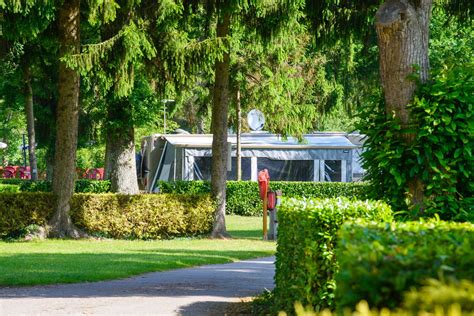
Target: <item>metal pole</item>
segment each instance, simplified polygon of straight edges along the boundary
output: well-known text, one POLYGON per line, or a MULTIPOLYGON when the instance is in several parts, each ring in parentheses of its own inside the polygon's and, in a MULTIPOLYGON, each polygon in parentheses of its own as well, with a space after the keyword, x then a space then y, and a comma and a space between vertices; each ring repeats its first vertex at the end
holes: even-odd
POLYGON ((236 155, 237 167, 236 165, 237 171, 237 181, 241 181, 242 177, 241 156, 241 128, 242 130, 241 123, 241 109, 240 90, 240 86, 238 86, 237 89, 236 103, 237 109, 237 133, 236 137, 237 141, 236 155))
POLYGON ((167 101, 162 102, 164 103, 163 113, 164 115, 164 132, 162 133, 166 134, 166 105, 167 101))
POLYGON ((23 154, 24 166, 26 167, 27 162, 26 161, 26 145, 25 134, 22 134, 22 141, 23 143, 22 148, 23 154))
POLYGON ((267 231, 268 231, 267 214, 267 204, 268 199, 267 195, 268 191, 266 189, 263 201, 263 240, 268 240, 267 231))

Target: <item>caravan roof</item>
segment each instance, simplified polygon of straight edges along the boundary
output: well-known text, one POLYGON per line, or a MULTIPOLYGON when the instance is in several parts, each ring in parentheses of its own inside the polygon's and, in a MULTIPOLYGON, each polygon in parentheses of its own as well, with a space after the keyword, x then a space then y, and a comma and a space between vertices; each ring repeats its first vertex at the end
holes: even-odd
MULTIPOLYGON (((352 149, 358 147, 350 142, 344 133, 325 133, 309 134, 303 135, 302 142, 292 136, 285 139, 279 135, 264 133, 250 133, 241 135, 241 144, 242 148, 252 149, 265 148, 304 149, 352 149)), ((197 134, 193 135, 185 134, 160 135, 158 134, 154 137, 160 137, 176 147, 191 148, 212 148, 212 134, 197 134)), ((236 135, 228 135, 228 141, 235 145, 236 143, 236 135)))

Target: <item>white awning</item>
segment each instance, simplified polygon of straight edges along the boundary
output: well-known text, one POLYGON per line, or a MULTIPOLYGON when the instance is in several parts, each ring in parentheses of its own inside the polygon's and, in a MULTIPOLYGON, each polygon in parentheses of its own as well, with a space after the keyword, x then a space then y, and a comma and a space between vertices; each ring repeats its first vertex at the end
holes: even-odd
MULTIPOLYGON (((252 133, 248 134, 242 134, 241 139, 241 145, 242 149, 353 149, 358 147, 350 142, 348 138, 342 134, 321 133, 317 134, 310 134, 304 135, 301 143, 298 139, 291 137, 284 139, 279 135, 263 133, 252 133)), ((212 135, 208 134, 192 135, 178 135, 155 135, 164 139, 176 147, 193 148, 212 148, 212 135)), ((229 135, 227 140, 236 146, 236 135, 229 135)))

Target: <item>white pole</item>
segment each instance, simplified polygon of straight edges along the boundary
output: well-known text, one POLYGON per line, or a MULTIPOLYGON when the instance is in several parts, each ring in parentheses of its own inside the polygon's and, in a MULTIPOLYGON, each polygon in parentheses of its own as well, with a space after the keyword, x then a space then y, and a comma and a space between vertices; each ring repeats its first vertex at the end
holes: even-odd
POLYGON ((164 115, 164 129, 163 134, 166 134, 166 105, 167 101, 162 102, 164 103, 163 113, 164 115))

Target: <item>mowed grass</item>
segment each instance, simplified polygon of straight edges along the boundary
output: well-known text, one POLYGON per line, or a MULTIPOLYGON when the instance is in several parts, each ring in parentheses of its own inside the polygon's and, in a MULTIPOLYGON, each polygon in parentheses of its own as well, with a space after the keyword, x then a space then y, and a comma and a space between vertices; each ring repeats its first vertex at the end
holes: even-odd
POLYGON ((228 230, 234 238, 226 240, 214 240, 206 238, 184 238, 169 240, 143 241, 111 240, 52 240, 25 242, 0 242, 0 286, 69 283, 117 279, 148 272, 168 270, 208 264, 224 263, 271 255, 275 252, 275 242, 263 241, 261 237, 262 218, 254 217, 226 216, 228 230))

